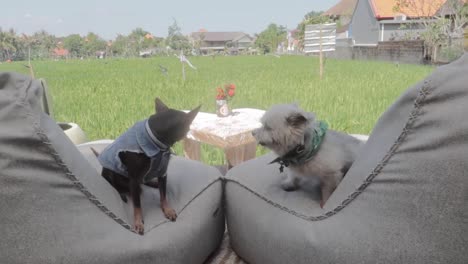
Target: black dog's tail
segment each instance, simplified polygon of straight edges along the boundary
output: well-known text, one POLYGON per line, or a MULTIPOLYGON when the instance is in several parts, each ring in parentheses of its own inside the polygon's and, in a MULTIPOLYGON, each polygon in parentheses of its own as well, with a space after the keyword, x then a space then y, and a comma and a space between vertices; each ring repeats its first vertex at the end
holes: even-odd
POLYGON ((91 151, 93 152, 96 157, 100 156, 99 155, 99 153, 92 147, 90 147, 91 151))

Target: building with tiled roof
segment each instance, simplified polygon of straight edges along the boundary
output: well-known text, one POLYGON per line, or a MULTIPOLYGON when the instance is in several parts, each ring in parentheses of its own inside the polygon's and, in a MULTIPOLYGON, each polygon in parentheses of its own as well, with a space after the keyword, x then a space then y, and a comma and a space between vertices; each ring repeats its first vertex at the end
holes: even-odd
POLYGON ((398 6, 396 0, 358 0, 349 28, 349 37, 352 38, 355 45, 376 45, 380 41, 385 41, 401 39, 410 35, 415 39, 424 29, 423 23, 414 23, 419 20, 430 19, 437 15, 444 5, 447 0, 411 0, 408 5, 402 6, 398 6))
POLYGON ((213 32, 202 30, 203 31, 194 32, 190 34, 190 40, 194 43, 198 43, 200 51, 204 54, 215 52, 224 52, 227 48, 234 49, 237 51, 245 50, 252 46, 253 42, 253 38, 247 34, 242 32, 213 32))
POLYGON ((66 49, 59 47, 58 47, 53 50, 53 56, 57 57, 55 58, 62 57, 67 57, 69 55, 69 51, 66 49))
POLYGON ((344 16, 352 16, 358 0, 342 0, 323 13, 324 15, 329 16, 335 17, 344 16))
POLYGON ((432 18, 447 0, 410 0, 407 5, 398 6, 396 0, 370 0, 372 10, 376 18, 380 20, 388 19, 392 19, 397 16, 404 15, 408 18, 432 18))
POLYGON ((337 29, 337 39, 345 38, 349 38, 349 24, 351 20, 353 14, 358 0, 342 0, 322 14, 332 18, 338 22, 339 26, 337 29))

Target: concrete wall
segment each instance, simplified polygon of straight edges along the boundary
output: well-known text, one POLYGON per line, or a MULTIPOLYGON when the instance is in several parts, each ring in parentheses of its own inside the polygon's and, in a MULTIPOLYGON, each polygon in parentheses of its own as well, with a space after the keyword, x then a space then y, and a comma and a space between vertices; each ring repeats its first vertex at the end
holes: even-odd
POLYGON ((379 41, 388 41, 410 39, 416 39, 424 30, 424 25, 416 23, 391 23, 393 24, 385 23, 380 24, 380 36, 379 41))
POLYGON ((375 60, 390 61, 402 63, 410 63, 419 64, 424 63, 424 47, 422 41, 398 41, 378 42, 377 46, 351 46, 351 39, 350 40, 337 42, 336 51, 328 53, 326 57, 339 59, 358 60, 375 60))

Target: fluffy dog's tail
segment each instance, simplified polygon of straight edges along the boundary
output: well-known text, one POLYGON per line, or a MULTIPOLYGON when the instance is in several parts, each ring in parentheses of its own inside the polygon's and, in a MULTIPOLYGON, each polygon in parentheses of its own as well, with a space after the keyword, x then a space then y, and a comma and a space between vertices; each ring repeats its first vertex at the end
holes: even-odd
POLYGON ((96 157, 100 156, 99 155, 99 153, 92 147, 90 147, 91 151, 93 152, 96 157))

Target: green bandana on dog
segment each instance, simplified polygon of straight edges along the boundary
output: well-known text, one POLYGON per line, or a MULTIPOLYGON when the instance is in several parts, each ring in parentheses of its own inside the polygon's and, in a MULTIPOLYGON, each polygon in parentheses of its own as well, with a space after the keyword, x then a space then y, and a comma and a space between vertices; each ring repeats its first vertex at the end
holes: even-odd
POLYGON ((276 163, 276 162, 280 164, 279 172, 283 172, 284 167, 287 167, 292 164, 295 165, 301 165, 309 160, 318 152, 328 129, 328 124, 323 121, 319 121, 317 126, 313 129, 313 135, 312 140, 303 144, 297 146, 287 153, 281 157, 279 157, 269 163, 269 164, 276 163))

